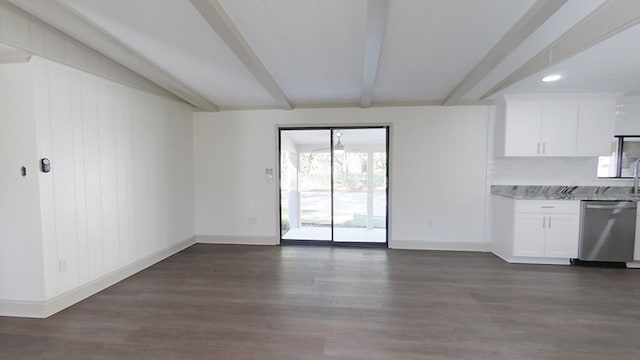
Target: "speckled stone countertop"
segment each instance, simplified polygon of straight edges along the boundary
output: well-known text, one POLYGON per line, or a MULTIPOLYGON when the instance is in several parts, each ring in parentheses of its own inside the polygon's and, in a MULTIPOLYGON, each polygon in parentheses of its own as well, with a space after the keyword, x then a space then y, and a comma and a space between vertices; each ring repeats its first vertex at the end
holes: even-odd
POLYGON ((615 200, 628 201, 633 200, 631 194, 631 187, 626 186, 541 186, 519 185, 493 185, 491 188, 491 194, 516 199, 539 200, 615 200))

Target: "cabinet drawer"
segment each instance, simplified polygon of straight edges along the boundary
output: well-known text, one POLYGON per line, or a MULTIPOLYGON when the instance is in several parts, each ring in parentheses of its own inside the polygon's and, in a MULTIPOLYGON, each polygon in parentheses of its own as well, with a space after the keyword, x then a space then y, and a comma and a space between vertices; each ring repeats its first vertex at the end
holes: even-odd
POLYGON ((578 214, 580 210, 580 201, 574 200, 517 200, 515 203, 515 213, 533 213, 552 214, 556 213, 573 214, 578 214))

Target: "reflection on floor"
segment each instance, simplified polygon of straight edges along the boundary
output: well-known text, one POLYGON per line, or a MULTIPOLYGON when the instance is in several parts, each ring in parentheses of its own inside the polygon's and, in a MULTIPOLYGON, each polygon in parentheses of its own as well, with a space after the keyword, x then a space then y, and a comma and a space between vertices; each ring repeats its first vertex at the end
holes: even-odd
MULTIPOLYGON (((368 230, 365 228, 344 228, 334 227, 334 240, 344 242, 367 242, 384 243, 386 239, 386 233, 385 229, 376 229, 368 230)), ((281 238, 287 240, 331 240, 331 227, 300 227, 291 229, 281 238)))

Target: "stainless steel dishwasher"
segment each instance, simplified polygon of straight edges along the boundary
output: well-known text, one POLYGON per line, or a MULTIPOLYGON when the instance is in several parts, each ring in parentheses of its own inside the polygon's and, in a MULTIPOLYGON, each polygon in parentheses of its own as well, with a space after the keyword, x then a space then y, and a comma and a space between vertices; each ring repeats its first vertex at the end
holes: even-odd
POLYGON ((580 235, 578 259, 582 261, 601 262, 627 262, 633 260, 635 237, 636 211, 636 203, 631 201, 581 201, 580 235))

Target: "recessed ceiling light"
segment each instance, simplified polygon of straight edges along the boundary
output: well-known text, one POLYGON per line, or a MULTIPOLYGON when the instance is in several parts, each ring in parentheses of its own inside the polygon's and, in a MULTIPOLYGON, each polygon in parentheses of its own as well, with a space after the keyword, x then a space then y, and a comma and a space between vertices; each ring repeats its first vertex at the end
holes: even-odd
POLYGON ((542 81, 545 82, 554 82, 560 80, 562 77, 562 75, 558 74, 551 74, 553 75, 548 75, 542 78, 542 81))

